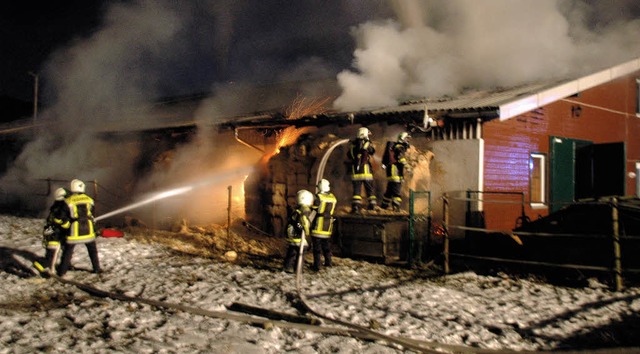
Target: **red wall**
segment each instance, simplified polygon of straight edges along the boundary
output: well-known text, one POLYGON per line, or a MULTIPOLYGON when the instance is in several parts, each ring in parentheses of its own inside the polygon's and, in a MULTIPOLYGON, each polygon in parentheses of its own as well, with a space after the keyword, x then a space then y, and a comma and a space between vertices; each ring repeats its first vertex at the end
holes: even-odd
MULTIPOLYGON (((567 138, 589 140, 595 143, 620 142, 626 142, 627 172, 635 171, 635 162, 640 160, 640 119, 636 115, 636 75, 631 75, 580 93, 577 97, 569 97, 525 114, 503 121, 496 120, 483 124, 483 137, 485 141, 484 184, 484 191, 525 192, 526 207, 525 212, 532 219, 548 214, 548 208, 532 210, 529 205, 529 155, 533 152, 547 153, 547 176, 549 157, 549 136, 559 136, 567 138), (572 106, 581 106, 581 112, 579 118, 572 114, 572 106)), ((519 196, 505 196, 485 194, 484 199, 497 202, 486 202, 484 206, 487 228, 504 230, 514 228, 517 217, 521 214, 520 205, 507 203, 507 201, 521 201, 519 196)), ((626 190, 628 195, 635 194, 635 179, 627 178, 626 190)))

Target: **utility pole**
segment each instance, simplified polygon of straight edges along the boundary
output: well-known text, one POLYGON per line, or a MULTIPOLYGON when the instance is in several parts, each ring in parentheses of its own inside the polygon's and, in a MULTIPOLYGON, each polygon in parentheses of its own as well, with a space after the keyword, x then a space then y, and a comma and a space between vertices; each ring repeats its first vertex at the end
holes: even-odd
POLYGON ((34 84, 33 115, 33 123, 35 129, 35 127, 38 111, 38 92, 39 78, 38 74, 34 73, 30 71, 29 74, 34 77, 34 84))

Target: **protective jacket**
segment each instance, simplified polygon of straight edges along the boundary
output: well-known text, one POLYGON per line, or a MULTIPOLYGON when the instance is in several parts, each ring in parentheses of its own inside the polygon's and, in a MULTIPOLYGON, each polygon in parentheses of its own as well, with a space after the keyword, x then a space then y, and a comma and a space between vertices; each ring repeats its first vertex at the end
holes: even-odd
POLYGON ((65 199, 69 212, 69 220, 70 224, 69 229, 69 234, 67 237, 67 243, 72 244, 87 243, 95 240, 94 221, 93 213, 94 211, 94 202, 92 198, 83 193, 74 193, 65 199))
POLYGON ((48 249, 58 249, 66 237, 70 225, 67 205, 64 200, 56 200, 50 207, 43 233, 43 246, 48 249))
POLYGON ((307 243, 306 238, 305 240, 304 235, 309 235, 310 227, 310 223, 309 216, 311 212, 310 208, 305 206, 300 206, 291 213, 287 227, 287 242, 290 244, 300 245, 301 240, 305 246, 307 243))
POLYGON ((409 147, 409 143, 400 142, 396 142, 393 146, 394 162, 386 166, 385 171, 386 169, 387 180, 391 182, 402 182, 404 178, 404 172, 405 166, 407 162, 406 157, 406 153, 409 147))
POLYGON ((372 171, 371 158, 375 153, 375 149, 371 143, 371 140, 356 138, 350 142, 349 151, 347 152, 347 156, 351 162, 351 169, 352 180, 373 180, 373 175, 372 171))
POLYGON ((334 220, 332 216, 334 212, 337 203, 337 199, 332 193, 328 192, 329 193, 318 193, 315 199, 313 208, 316 212, 311 232, 311 237, 330 238, 332 234, 333 222, 334 220))

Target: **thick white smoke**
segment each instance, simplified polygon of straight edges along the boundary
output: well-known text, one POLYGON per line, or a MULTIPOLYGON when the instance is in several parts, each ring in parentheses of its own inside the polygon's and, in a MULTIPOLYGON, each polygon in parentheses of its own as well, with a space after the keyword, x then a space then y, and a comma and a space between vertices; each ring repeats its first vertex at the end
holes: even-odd
POLYGON ((634 7, 630 2, 614 6, 609 2, 593 2, 550 0, 462 0, 440 1, 397 0, 392 2, 397 18, 379 22, 367 22, 356 27, 353 34, 357 41, 352 70, 344 70, 337 76, 344 93, 335 101, 335 106, 343 111, 397 104, 399 100, 414 97, 434 97, 456 94, 466 89, 478 89, 517 85, 529 82, 563 78, 622 62, 639 55, 640 51, 637 38, 640 28, 639 20, 620 19, 619 6, 634 7), (609 11, 596 12, 596 8, 609 11))
POLYGON ((637 49, 638 21, 628 14, 640 14, 640 7, 634 0, 618 0, 614 9, 606 0, 439 0, 358 1, 212 0, 206 1, 127 0, 108 3, 100 27, 57 49, 40 73, 46 105, 37 119, 48 126, 38 131, 0 181, 1 191, 18 197, 20 206, 45 210, 50 201, 38 195, 46 192, 45 178, 68 180, 75 178, 94 181, 118 194, 135 200, 137 193, 177 186, 184 181, 207 175, 216 167, 235 169, 238 155, 257 159, 256 153, 230 139, 225 140, 205 129, 230 116, 283 107, 297 97, 334 97, 341 94, 335 90, 336 75, 343 91, 335 106, 346 110, 394 104, 405 96, 431 96, 455 93, 463 89, 516 84, 527 81, 568 75, 573 68, 582 69, 615 62, 637 49), (139 165, 148 160, 149 141, 116 135, 95 135, 96 130, 124 131, 157 125, 167 116, 157 114, 158 102, 174 96, 195 94, 212 90, 216 96, 203 102, 199 115, 188 113, 173 117, 199 122, 198 134, 174 149, 166 164, 157 161, 141 173, 139 165), (353 70, 346 69, 353 59, 353 70))

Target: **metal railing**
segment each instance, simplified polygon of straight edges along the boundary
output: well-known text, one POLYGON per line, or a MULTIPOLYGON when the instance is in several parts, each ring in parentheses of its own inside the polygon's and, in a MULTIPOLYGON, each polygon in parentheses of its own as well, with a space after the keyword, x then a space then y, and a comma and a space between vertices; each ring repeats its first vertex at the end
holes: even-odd
MULTIPOLYGON (((621 241, 627 240, 629 249, 634 249, 630 241, 640 241, 640 237, 636 235, 625 235, 621 230, 619 197, 610 197, 588 203, 595 205, 606 205, 611 208, 610 227, 611 232, 603 234, 593 233, 578 234, 574 233, 562 233, 534 232, 507 230, 491 230, 481 227, 469 227, 465 225, 450 225, 450 199, 446 192, 443 196, 443 216, 444 244, 443 248, 444 262, 444 273, 451 273, 450 258, 455 257, 512 264, 542 266, 546 267, 576 269, 610 273, 613 277, 615 282, 615 288, 618 292, 623 289, 623 274, 640 273, 640 269, 629 267, 625 268, 622 260, 623 250, 621 241), (471 231, 477 234, 502 234, 512 239, 522 247, 524 247, 521 238, 526 238, 530 240, 542 238, 557 239, 575 238, 579 241, 592 240, 589 242, 597 242, 602 241, 602 247, 609 247, 613 253, 608 256, 610 265, 602 265, 582 263, 566 263, 554 261, 547 261, 540 259, 518 259, 495 256, 481 255, 459 252, 451 252, 449 234, 452 229, 471 231)), ((625 205, 622 210, 629 210, 640 211, 640 206, 625 205)), ((466 198, 470 201, 481 201, 480 199, 466 198)), ((526 217, 523 203, 522 218, 526 217)), ((587 204, 586 202, 573 204, 587 204)), ((491 201, 482 200, 486 203, 491 201)))

